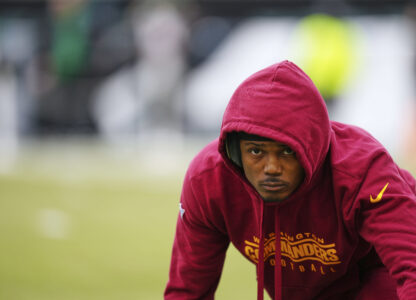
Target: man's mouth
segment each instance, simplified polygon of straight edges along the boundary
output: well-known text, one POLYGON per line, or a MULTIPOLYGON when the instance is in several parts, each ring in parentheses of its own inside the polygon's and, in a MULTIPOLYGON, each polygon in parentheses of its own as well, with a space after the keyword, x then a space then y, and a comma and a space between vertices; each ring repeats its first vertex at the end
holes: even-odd
POLYGON ((287 189, 288 185, 286 182, 279 180, 267 180, 260 182, 259 186, 260 185, 263 189, 264 190, 270 192, 279 192, 283 191, 287 189))

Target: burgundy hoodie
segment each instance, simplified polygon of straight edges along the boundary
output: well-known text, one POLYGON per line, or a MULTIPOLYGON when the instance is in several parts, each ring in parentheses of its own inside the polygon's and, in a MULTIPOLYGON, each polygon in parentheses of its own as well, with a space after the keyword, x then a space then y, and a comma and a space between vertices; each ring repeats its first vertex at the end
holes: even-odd
POLYGON ((257 265, 258 299, 263 299, 263 286, 274 300, 341 299, 416 299, 416 182, 410 174, 397 166, 383 146, 369 134, 360 128, 330 121, 323 99, 308 76, 293 63, 285 61, 257 72, 242 83, 234 93, 225 112, 219 140, 213 141, 194 158, 185 177, 180 203, 180 211, 173 248, 169 279, 165 292, 165 299, 213 299, 220 277, 229 241, 249 260, 257 265), (291 196, 279 203, 265 203, 237 166, 228 158, 225 147, 227 133, 241 131, 269 138, 285 144, 294 150, 305 172, 305 180, 291 196))

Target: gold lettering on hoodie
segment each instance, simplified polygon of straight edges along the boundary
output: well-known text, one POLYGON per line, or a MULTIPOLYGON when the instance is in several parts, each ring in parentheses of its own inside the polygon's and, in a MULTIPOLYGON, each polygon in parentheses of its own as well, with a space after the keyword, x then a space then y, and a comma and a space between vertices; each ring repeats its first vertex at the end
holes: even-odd
MULTIPOLYGON (((281 232, 280 241, 280 247, 282 259, 284 258, 289 260, 289 264, 285 262, 283 266, 289 265, 293 270, 293 263, 311 262, 310 270, 314 272, 318 271, 325 276, 324 268, 320 267, 316 268, 313 262, 319 262, 320 264, 330 266, 340 264, 341 262, 337 254, 336 245, 335 243, 325 243, 324 239, 319 237, 312 233, 299 233, 295 235, 291 235, 281 232)), ((253 236, 253 242, 245 240, 245 246, 244 251, 246 256, 255 263, 258 263, 259 251, 259 238, 253 236)), ((264 241, 264 261, 273 259, 273 266, 275 263, 274 259, 276 243, 276 238, 274 233, 270 233, 264 241)), ((304 273, 305 270, 304 265, 300 265, 299 270, 304 273)), ((331 267, 331 272, 334 270, 331 267)))
POLYGON ((340 262, 339 258, 336 253, 335 244, 320 244, 315 240, 308 238, 299 240, 295 242, 291 242, 282 236, 280 243, 281 245, 281 255, 286 257, 295 262, 299 262, 307 260, 313 260, 318 261, 325 265, 339 264, 340 262))

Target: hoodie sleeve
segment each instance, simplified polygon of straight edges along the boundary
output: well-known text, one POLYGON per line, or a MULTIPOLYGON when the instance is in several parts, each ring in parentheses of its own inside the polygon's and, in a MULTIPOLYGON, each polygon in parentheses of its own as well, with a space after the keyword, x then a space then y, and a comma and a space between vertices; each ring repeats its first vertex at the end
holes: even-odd
POLYGON ((173 300, 174 299, 214 299, 214 294, 218 285, 224 262, 225 256, 229 243, 228 237, 216 229, 210 222, 204 204, 210 202, 205 199, 198 199, 195 195, 190 178, 186 178, 181 196, 180 213, 177 222, 176 232, 173 247, 169 277, 165 293, 165 299, 173 300))
POLYGON ((377 253, 393 278, 396 282, 398 295, 401 300, 416 299, 416 201, 415 180, 407 171, 401 170, 386 152, 375 157, 367 171, 365 178, 358 193, 356 204, 359 212, 356 219, 360 234, 363 238, 373 245, 377 253))

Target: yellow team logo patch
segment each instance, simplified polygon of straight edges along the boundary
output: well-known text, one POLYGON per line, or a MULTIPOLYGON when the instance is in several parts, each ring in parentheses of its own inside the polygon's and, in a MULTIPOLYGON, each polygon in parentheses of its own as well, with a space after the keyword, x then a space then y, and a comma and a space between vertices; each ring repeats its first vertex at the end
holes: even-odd
POLYGON ((386 189, 389 184, 388 181, 385 186, 383 188, 379 193, 376 198, 373 198, 371 194, 370 195, 370 202, 372 203, 376 203, 380 201, 381 201, 383 195, 386 189))

